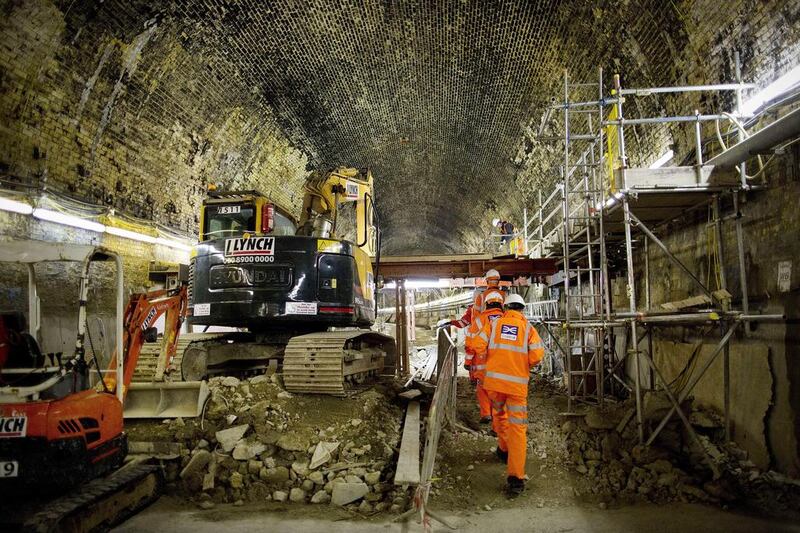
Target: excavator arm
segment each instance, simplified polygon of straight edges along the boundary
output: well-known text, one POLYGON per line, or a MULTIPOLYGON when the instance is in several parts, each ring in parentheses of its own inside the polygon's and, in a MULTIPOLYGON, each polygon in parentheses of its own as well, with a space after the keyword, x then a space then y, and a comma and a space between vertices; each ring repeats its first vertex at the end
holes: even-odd
POLYGON ((315 219, 321 217, 330 221, 333 228, 333 237, 336 238, 336 220, 340 203, 354 201, 356 206, 356 244, 370 256, 375 256, 377 232, 374 216, 373 179, 370 170, 363 171, 353 168, 338 168, 328 173, 315 175, 304 184, 304 198, 300 221, 300 227, 310 227, 315 219))
MULTIPOLYGON (((143 342, 156 341, 156 332, 153 326, 160 316, 165 315, 165 325, 162 345, 155 377, 159 381, 168 369, 177 349, 177 342, 181 326, 186 316, 188 302, 186 285, 182 285, 178 290, 160 290, 132 295, 125 310, 124 317, 123 358, 124 356, 123 397, 127 395, 139 357, 143 342)), ((107 391, 116 391, 116 373, 109 372, 104 380, 107 391)), ((109 366, 110 370, 116 369, 116 353, 109 366)))

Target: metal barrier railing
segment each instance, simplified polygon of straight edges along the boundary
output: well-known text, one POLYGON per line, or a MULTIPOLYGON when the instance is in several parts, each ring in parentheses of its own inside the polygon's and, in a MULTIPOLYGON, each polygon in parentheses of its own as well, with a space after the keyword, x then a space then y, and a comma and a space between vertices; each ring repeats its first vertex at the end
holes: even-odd
POLYGON ((416 515, 426 532, 431 530, 430 517, 452 529, 457 529, 428 507, 428 500, 431 489, 436 456, 440 435, 445 422, 455 427, 456 412, 456 385, 457 381, 456 368, 458 360, 458 354, 456 344, 444 327, 438 331, 437 344, 439 352, 437 368, 437 385, 425 420, 426 434, 420 478, 420 483, 416 489, 413 501, 414 507, 399 517, 401 519, 416 515))

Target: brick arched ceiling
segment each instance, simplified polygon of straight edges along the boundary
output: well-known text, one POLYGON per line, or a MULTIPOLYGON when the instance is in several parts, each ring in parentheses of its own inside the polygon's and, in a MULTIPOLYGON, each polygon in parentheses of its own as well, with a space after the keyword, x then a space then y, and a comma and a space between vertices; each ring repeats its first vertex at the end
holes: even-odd
MULTIPOLYGON (((798 0, 729 2, 695 1, 630 0, 617 2, 539 1, 307 1, 183 0, 174 2, 30 0, 4 2, 1 92, 3 116, 2 160, 8 180, 46 182, 71 194, 191 231, 206 183, 219 180, 229 187, 259 187, 290 207, 298 207, 299 188, 309 169, 343 164, 373 167, 385 234, 385 251, 392 253, 442 253, 479 250, 493 215, 517 221, 538 188, 551 188, 556 150, 530 138, 551 96, 558 94, 564 67, 578 79, 593 79, 598 65, 622 74, 628 86, 730 80, 731 50, 741 49, 746 78, 771 77, 783 70, 798 42, 798 0)), ((656 155, 664 137, 641 133, 630 140, 642 159, 656 155)), ((654 98, 650 111, 665 111, 688 102, 654 98)), ((712 108, 720 102, 693 102, 696 107, 712 108)))

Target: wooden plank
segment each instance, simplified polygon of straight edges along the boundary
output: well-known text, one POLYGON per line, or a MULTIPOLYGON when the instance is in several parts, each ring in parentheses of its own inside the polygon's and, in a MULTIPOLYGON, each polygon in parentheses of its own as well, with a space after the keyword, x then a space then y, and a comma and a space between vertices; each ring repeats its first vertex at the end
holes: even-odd
POLYGON ((418 485, 420 481, 420 464, 419 460, 420 440, 420 407, 419 402, 410 402, 407 408, 405 421, 397 467, 394 479, 394 485, 418 485))

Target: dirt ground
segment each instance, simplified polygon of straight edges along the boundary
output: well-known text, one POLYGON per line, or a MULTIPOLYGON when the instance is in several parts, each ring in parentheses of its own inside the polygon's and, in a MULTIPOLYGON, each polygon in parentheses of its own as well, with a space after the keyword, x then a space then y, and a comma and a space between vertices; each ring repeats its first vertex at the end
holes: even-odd
POLYGON ((458 416, 466 426, 479 431, 478 435, 463 432, 455 433, 445 432, 440 442, 437 463, 441 480, 435 483, 431 500, 433 505, 449 509, 464 507, 478 511, 485 511, 488 505, 491 509, 506 508, 536 508, 593 503, 600 503, 600 499, 593 493, 587 480, 566 464, 567 454, 559 428, 564 421, 558 414, 566 410, 566 397, 531 386, 528 408, 530 424, 528 437, 529 449, 526 464, 526 472, 529 477, 525 492, 515 500, 509 500, 503 492, 506 481, 505 467, 494 454, 496 438, 489 434, 489 425, 478 425, 479 416, 473 388, 466 379, 460 379, 458 386, 458 416))
MULTIPOLYGON (((435 478, 429 504, 434 508, 457 513, 463 517, 476 517, 500 510, 582 509, 593 511, 623 511, 635 507, 666 507, 680 503, 697 502, 698 498, 678 492, 667 498, 653 492, 645 495, 636 492, 604 490, 598 481, 574 463, 563 427, 570 418, 563 414, 567 411, 567 400, 556 384, 538 377, 529 389, 528 411, 529 415, 528 450, 526 465, 527 481, 525 493, 511 500, 503 491, 506 481, 505 465, 495 456, 496 437, 491 436, 488 424, 481 426, 473 388, 467 379, 458 379, 458 416, 461 423, 475 431, 443 432, 438 451, 435 478)), ((752 494, 741 493, 736 501, 709 498, 704 506, 711 512, 733 511, 744 515, 772 520, 774 524, 796 523, 795 498, 783 491, 767 490, 762 485, 759 490, 742 486, 741 490, 755 490, 752 494)))
MULTIPOLYGON (((654 504, 634 495, 609 494, 598 489, 591 477, 578 471, 571 458, 562 427, 565 421, 566 399, 555 387, 539 380, 531 389, 529 401, 529 448, 526 469, 529 479, 525 492, 513 500, 504 493, 505 467, 494 455, 495 438, 488 434, 489 427, 480 425, 473 388, 466 379, 459 379, 458 390, 458 421, 473 431, 444 431, 440 441, 429 508, 438 512, 461 531, 592 531, 607 532, 648 530, 694 532, 717 531, 800 531, 796 522, 764 516, 751 510, 719 503, 710 505, 682 501, 654 504)), ((218 531, 221 526, 228 531, 248 531, 252 530, 349 532, 358 531, 421 531, 422 527, 414 522, 393 522, 398 513, 380 512, 364 513, 352 508, 270 501, 237 505, 223 504, 203 512, 183 497, 165 496, 153 506, 118 527, 118 531, 138 531, 167 527, 174 531, 218 531)), ((330 401, 310 398, 287 409, 314 416, 329 406, 314 403, 330 401)), ((322 414, 320 422, 329 417, 347 419, 355 412, 322 414)), ((432 520, 432 532, 449 530, 432 520)))

